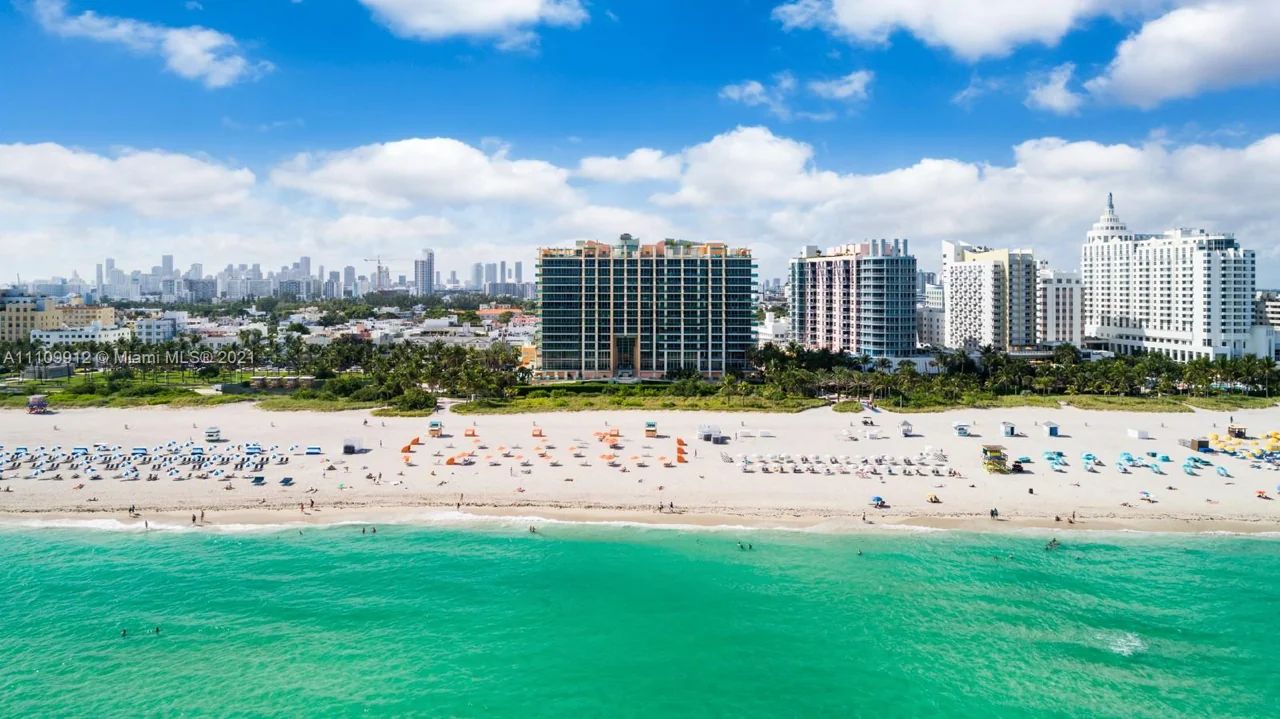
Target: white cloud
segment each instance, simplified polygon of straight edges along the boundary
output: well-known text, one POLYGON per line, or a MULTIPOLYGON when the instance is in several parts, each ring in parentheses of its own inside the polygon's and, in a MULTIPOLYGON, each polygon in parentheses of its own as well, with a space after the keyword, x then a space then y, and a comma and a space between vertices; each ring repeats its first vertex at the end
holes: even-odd
POLYGON ((858 70, 836 79, 824 81, 812 81, 808 83, 810 91, 822 98, 835 100, 854 101, 866 99, 869 93, 869 86, 874 77, 874 73, 867 70, 858 70))
POLYGON ((648 148, 638 148, 624 157, 603 157, 597 156, 582 158, 576 175, 589 179, 608 182, 627 182, 674 179, 681 174, 681 161, 679 157, 667 155, 659 150, 648 148))
POLYGON ((1003 78, 983 77, 975 73, 966 87, 955 94, 951 99, 953 103, 967 109, 971 107, 979 99, 990 94, 1002 91, 1006 86, 1006 82, 1003 78))
POLYGON ((450 235, 456 232, 454 224, 446 218, 428 215, 419 215, 403 219, 399 218, 361 214, 345 214, 332 221, 323 223, 318 232, 326 241, 338 243, 356 243, 365 244, 389 241, 420 241, 450 235))
POLYGON ((665 218, 649 213, 627 208, 614 206, 587 205, 559 216, 550 227, 561 235, 554 242, 570 242, 583 239, 592 239, 610 242, 624 232, 643 239, 656 240, 676 236, 672 224, 665 218))
POLYGON ((1169 4, 1173 0, 792 0, 776 7, 772 16, 787 29, 818 28, 861 43, 885 44, 895 31, 907 31, 929 45, 946 48, 967 61, 1006 54, 1019 45, 1029 43, 1054 44, 1073 28, 1088 18, 1103 14, 1116 14, 1169 4))
POLYGON ((1121 215, 1136 231, 1156 231, 1172 226, 1198 226, 1237 232, 1243 244, 1260 253, 1260 285, 1280 285, 1280 220, 1274 212, 1274 197, 1280 196, 1280 133, 1238 147, 1158 137, 1142 144, 1107 144, 1042 136, 1013 146, 1011 160, 996 164, 927 156, 899 167, 870 171, 839 171, 811 145, 760 127, 738 127, 676 152, 620 153, 604 174, 626 178, 637 155, 679 165, 668 191, 652 195, 646 185, 587 183, 575 191, 570 171, 538 159, 512 160, 502 148, 484 151, 448 138, 394 142, 302 156, 275 169, 271 182, 254 182, 252 172, 203 158, 159 151, 99 154, 52 145, 0 145, 0 242, 9 247, 41 247, 21 259, 24 278, 34 271, 89 271, 84 247, 108 248, 124 266, 150 266, 161 252, 177 251, 180 262, 201 261, 211 270, 226 262, 260 261, 267 267, 306 253, 330 269, 378 252, 408 258, 425 246, 435 248, 442 269, 465 269, 474 261, 532 259, 532 249, 589 238, 609 240, 626 231, 646 239, 678 237, 743 244, 754 249, 764 276, 777 276, 801 244, 829 245, 875 237, 906 237, 924 266, 937 266, 938 241, 949 238, 999 245, 1028 246, 1060 267, 1075 267, 1084 234, 1100 212, 1107 191, 1115 191, 1121 215))
POLYGON ((1180 224, 1238 231, 1245 245, 1263 254, 1280 252, 1270 239, 1280 233, 1280 220, 1272 213, 1273 197, 1280 193, 1280 133, 1239 148, 1203 145, 1169 147, 1156 143, 1137 146, 1041 138, 1016 145, 1012 165, 996 165, 926 157, 909 166, 868 174, 831 172, 816 165, 813 147, 757 127, 735 129, 685 150, 686 168, 677 191, 653 198, 659 204, 694 217, 682 225, 704 232, 745 238, 777 272, 783 259, 803 244, 833 244, 871 237, 908 237, 925 265, 936 265, 937 242, 951 238, 998 244, 1028 245, 1060 266, 1075 266, 1084 233, 1099 213, 1107 191, 1115 191, 1131 228, 1149 232, 1180 224))
POLYGON ((508 202, 531 205, 560 205, 573 202, 577 196, 567 183, 569 172, 550 163, 538 160, 512 160, 502 148, 491 154, 451 138, 416 138, 384 143, 373 144, 331 153, 301 154, 272 171, 271 178, 275 184, 338 202, 359 204, 390 209, 403 209, 417 204, 438 205, 460 205, 489 202, 508 202))
POLYGON ((745 200, 798 201, 810 202, 827 199, 840 191, 839 178, 834 173, 817 171, 812 165, 813 149, 811 145, 777 136, 764 127, 741 127, 685 150, 686 167, 680 188, 674 193, 655 195, 654 200, 662 206, 709 206, 715 204, 737 204, 745 200))
POLYGON ((8 192, 29 200, 66 206, 72 209, 123 207, 147 216, 156 216, 219 211, 234 207, 247 199, 255 181, 254 173, 247 169, 230 167, 188 155, 158 151, 123 150, 112 157, 49 143, 0 145, 0 194, 8 192))
POLYGON ((1151 108, 1167 100, 1194 96, 1205 91, 1252 84, 1280 78, 1280 3, 1273 0, 1216 0, 1180 8, 1147 23, 1136 33, 1121 43, 1114 58, 1104 73, 1085 85, 1093 93, 1119 103, 1151 108))
POLYGON ((106 16, 88 10, 74 16, 68 12, 66 0, 34 0, 33 8, 36 19, 45 30, 64 37, 92 39, 96 41, 121 45, 135 53, 162 57, 170 71, 184 78, 201 81, 208 88, 222 88, 247 79, 254 79, 274 69, 271 63, 247 59, 236 39, 227 34, 199 26, 181 27, 168 27, 131 19, 106 16))
POLYGON ((1064 63, 1041 77, 1037 83, 1030 88, 1025 103, 1029 107, 1062 115, 1068 115, 1077 113, 1084 100, 1084 96, 1066 87, 1074 76, 1075 67, 1074 63, 1064 63))
POLYGON ((784 71, 774 75, 771 84, 767 86, 754 79, 722 87, 718 95, 723 99, 739 103, 752 107, 765 107, 771 114, 788 121, 793 115, 788 99, 795 91, 797 84, 795 77, 789 72, 784 71))
POLYGON ((588 15, 580 0, 360 0, 379 20, 401 36, 426 40, 434 40, 457 36, 498 38, 500 47, 507 49, 526 47, 537 42, 532 28, 542 25, 576 28, 588 20, 588 15))

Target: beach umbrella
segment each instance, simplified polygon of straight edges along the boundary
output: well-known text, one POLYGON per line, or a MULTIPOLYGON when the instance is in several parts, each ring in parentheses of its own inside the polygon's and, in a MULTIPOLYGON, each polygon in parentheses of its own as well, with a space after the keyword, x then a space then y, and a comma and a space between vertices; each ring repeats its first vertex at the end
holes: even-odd
POLYGON ((873 496, 871 499, 872 502, 878 502, 876 503, 882 502, 884 501, 882 497, 880 496, 873 496))
POLYGON ((1143 490, 1139 492, 1140 496, 1145 497, 1149 497, 1151 496, 1149 491, 1143 490))

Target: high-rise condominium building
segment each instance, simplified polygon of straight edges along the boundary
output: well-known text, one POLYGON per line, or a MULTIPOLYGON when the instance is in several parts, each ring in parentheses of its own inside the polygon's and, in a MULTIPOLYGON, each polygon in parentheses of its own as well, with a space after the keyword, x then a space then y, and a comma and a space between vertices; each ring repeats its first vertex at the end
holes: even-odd
POLYGON ((541 316, 540 371, 550 377, 589 378, 628 376, 656 379, 676 370, 694 370, 709 378, 747 367, 747 351, 754 343, 752 298, 755 266, 750 250, 731 248, 721 243, 699 243, 671 240, 645 245, 625 233, 614 246, 594 241, 578 242, 574 248, 546 248, 539 251, 536 273, 541 316))
POLYGON ((1058 344, 1069 343, 1081 348, 1083 341, 1083 284, 1079 273, 1062 271, 1042 267, 1038 272, 1037 283, 1037 341, 1041 344, 1058 344))
POLYGON ((821 349, 880 357, 906 357, 916 349, 916 258, 909 254, 907 240, 882 240, 833 247, 823 253, 815 246, 807 246, 790 263, 790 298, 792 325, 792 339, 811 349, 821 349))
POLYGON ((1177 229, 1154 235, 1131 233, 1116 214, 1109 194, 1106 209, 1087 235, 1082 254, 1085 336, 1097 339, 1104 348, 1122 354, 1157 351, 1181 362, 1196 358, 1236 357, 1248 354, 1270 356, 1274 342, 1271 330, 1255 323, 1256 260, 1253 251, 1242 249, 1232 233, 1213 233, 1200 229, 1177 229))
POLYGON ((956 242, 943 242, 943 273, 945 292, 945 343, 948 348, 970 350, 990 346, 1003 350, 1034 345, 1036 341, 1036 288, 1037 266, 1030 250, 993 249, 956 242))
POLYGON ((472 269, 472 276, 470 288, 478 291, 484 286, 484 265, 478 262, 473 264, 472 269))
POLYGON ((419 295, 425 296, 433 294, 435 287, 435 273, 434 252, 429 249, 423 249, 422 258, 414 260, 414 291, 419 295))
POLYGON ((523 265, 522 261, 516 261, 514 264, 514 275, 513 280, 515 284, 523 284, 523 265))

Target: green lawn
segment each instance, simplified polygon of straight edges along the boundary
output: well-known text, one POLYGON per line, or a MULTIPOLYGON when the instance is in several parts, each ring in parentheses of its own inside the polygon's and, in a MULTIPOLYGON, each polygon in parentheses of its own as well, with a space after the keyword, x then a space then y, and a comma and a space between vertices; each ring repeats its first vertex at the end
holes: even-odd
POLYGON ((1191 396, 1179 398, 1179 401, 1196 408, 1208 410, 1225 411, 1244 409, 1259 409, 1277 406, 1276 398, 1255 397, 1239 395, 1227 395, 1223 396, 1195 397, 1191 396))
POLYGON ((726 398, 718 396, 700 397, 656 396, 621 396, 603 394, 599 395, 583 395, 549 398, 523 398, 503 401, 483 400, 453 406, 452 411, 458 414, 507 414, 564 411, 623 410, 691 410, 737 412, 796 412, 825 405, 825 401, 818 399, 795 398, 772 400, 761 397, 726 398))
POLYGON ((863 411, 864 407, 861 401, 855 400, 847 400, 836 403, 833 407, 833 411, 841 413, 858 413, 863 411))
POLYGON ((301 399, 288 396, 274 396, 259 400, 257 404, 259 408, 269 411, 311 411, 330 412, 379 408, 386 404, 383 402, 370 401, 366 402, 341 399, 319 399, 315 398, 301 399))

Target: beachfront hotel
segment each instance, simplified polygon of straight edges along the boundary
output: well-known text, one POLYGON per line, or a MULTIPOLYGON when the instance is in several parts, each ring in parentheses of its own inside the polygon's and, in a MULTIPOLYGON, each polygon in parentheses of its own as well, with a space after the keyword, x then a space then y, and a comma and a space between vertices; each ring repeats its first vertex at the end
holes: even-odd
POLYGON ((824 252, 815 246, 807 246, 790 263, 790 305, 793 339, 809 349, 824 349, 874 357, 905 357, 914 353, 917 345, 916 311, 917 283, 916 258, 909 253, 907 240, 880 240, 837 246, 824 252))
POLYGON ((945 290, 944 345, 949 348, 970 351, 989 346, 1003 351, 1036 345, 1037 266, 1032 251, 1023 249, 995 249, 958 242, 943 241, 943 275, 945 290))
POLYGON ((1252 250, 1242 249, 1233 234, 1181 228, 1158 234, 1134 234, 1116 215, 1113 199, 1108 195, 1106 209, 1088 233, 1082 252, 1082 269, 1085 333, 1095 346, 1121 354, 1156 351, 1178 361, 1249 355, 1272 356, 1274 337, 1269 327, 1257 323, 1255 315, 1256 258, 1252 250))
POLYGON ((1079 273, 1050 269, 1042 263, 1037 278, 1037 341, 1043 345, 1055 345, 1068 343, 1080 348, 1083 343, 1083 284, 1079 273))
POLYGON ((670 372, 692 369, 711 379, 747 367, 747 350, 754 345, 753 312, 755 265, 750 251, 722 244, 667 240, 647 245, 624 233, 616 244, 582 240, 570 248, 544 248, 539 251, 536 272, 541 318, 541 336, 538 352, 538 376, 550 379, 595 379, 615 377, 662 378, 670 372))

